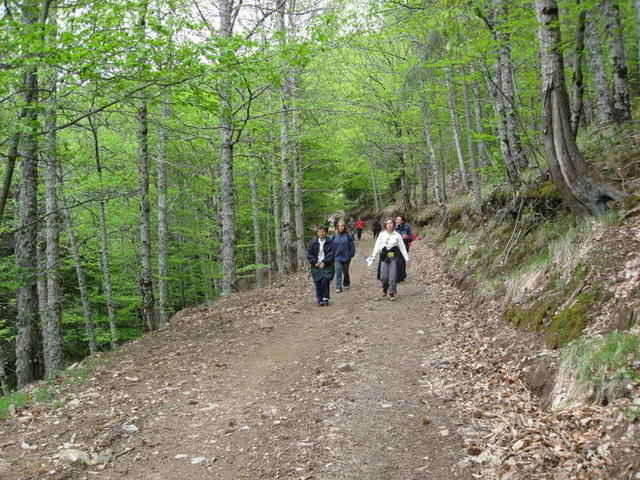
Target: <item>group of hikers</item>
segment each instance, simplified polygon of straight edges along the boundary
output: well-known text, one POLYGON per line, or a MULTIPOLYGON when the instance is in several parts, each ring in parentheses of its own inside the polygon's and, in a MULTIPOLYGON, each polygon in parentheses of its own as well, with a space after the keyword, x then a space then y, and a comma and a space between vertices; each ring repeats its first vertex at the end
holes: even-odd
MULTIPOLYGON (((316 299, 318 306, 328 306, 330 301, 331 281, 335 278, 335 292, 341 293, 351 287, 350 264, 356 253, 356 237, 359 242, 366 225, 365 220, 349 221, 349 227, 345 221, 330 219, 329 226, 319 225, 316 229, 316 236, 309 245, 307 255, 315 288, 316 299), (355 231, 355 236, 350 231, 355 231)), ((383 298, 394 300, 397 296, 397 284, 406 278, 406 265, 409 260, 409 249, 414 237, 409 226, 401 214, 394 219, 388 218, 382 223, 376 219, 372 224, 372 232, 375 243, 371 254, 366 260, 369 267, 377 260, 377 279, 381 281, 383 298)))

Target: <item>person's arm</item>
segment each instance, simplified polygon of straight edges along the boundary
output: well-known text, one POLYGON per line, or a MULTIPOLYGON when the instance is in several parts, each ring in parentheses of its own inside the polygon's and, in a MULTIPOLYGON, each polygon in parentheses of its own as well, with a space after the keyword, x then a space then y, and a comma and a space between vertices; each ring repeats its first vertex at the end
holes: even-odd
POLYGON ((384 236, 382 232, 377 238, 371 256, 373 258, 375 258, 382 249, 382 248, 384 244, 384 236))
POLYGON ((399 239, 398 246, 404 258, 407 263, 409 260, 409 256, 404 242, 401 235, 397 234, 400 238, 399 239))
POLYGON ((307 252, 307 259, 312 266, 315 266, 317 259, 317 255, 314 255, 313 251, 313 247, 316 240, 312 240, 308 247, 307 252))
POLYGON ((349 239, 348 243, 349 247, 349 258, 353 258, 355 255, 356 251, 355 242, 353 236, 349 234, 349 239))
POLYGON ((324 265, 332 264, 334 263, 335 255, 334 246, 332 240, 327 240, 324 246, 325 252, 325 256, 323 262, 324 265))

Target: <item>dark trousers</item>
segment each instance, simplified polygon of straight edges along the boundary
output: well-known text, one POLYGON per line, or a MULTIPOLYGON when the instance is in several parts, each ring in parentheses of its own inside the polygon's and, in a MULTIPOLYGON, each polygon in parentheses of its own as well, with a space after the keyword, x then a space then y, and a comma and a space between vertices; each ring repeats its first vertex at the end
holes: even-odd
POLYGON ((356 232, 358 241, 360 241, 361 240, 362 232, 364 230, 360 229, 356 229, 356 232))
POLYGON ((373 231, 373 239, 376 240, 379 235, 381 231, 377 230, 375 231, 373 231))
POLYGON ((344 261, 344 262, 337 260, 336 259, 335 263, 336 288, 341 289, 344 287, 350 287, 350 278, 349 269, 351 260, 344 261))
POLYGON ((314 283, 315 285, 317 302, 320 303, 324 299, 330 299, 330 279, 323 277, 317 280, 314 279, 314 283))
POLYGON ((311 271, 311 275, 314 282, 315 289, 317 302, 320 303, 324 299, 330 299, 330 283, 332 279, 333 275, 333 266, 330 267, 326 267, 322 269, 312 267, 311 271))

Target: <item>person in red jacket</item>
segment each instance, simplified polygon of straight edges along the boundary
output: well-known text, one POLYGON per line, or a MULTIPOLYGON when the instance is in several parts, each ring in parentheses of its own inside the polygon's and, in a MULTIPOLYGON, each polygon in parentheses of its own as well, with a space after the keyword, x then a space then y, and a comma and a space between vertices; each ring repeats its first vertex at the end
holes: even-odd
POLYGON ((366 225, 364 221, 360 218, 355 222, 355 226, 357 239, 359 241, 361 240, 362 232, 366 225))

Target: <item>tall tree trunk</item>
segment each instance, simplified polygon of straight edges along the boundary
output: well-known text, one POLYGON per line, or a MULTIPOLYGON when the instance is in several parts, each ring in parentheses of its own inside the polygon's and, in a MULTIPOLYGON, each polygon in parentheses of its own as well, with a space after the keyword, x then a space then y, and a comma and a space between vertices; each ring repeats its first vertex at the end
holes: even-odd
POLYGON ((139 285, 141 295, 143 320, 147 329, 152 330, 156 329, 155 308, 155 303, 153 287, 151 249, 151 219, 149 151, 148 126, 148 106, 144 100, 137 111, 138 131, 138 161, 140 217, 139 238, 140 260, 139 285))
MULTIPOLYGON (((222 105, 222 109, 220 117, 221 143, 220 170, 221 177, 220 186, 221 190, 222 232, 222 245, 221 249, 222 269, 221 295, 226 296, 231 294, 235 281, 236 270, 235 249, 235 210, 233 165, 234 159, 234 150, 233 93, 233 85, 231 77, 224 73, 219 92, 222 105)), ((233 0, 222 0, 219 5, 220 11, 220 34, 223 39, 230 40, 233 34, 233 0)), ((225 48, 232 48, 230 45, 225 48)))
MULTIPOLYGON (((281 194, 282 208, 282 246, 284 257, 284 271, 288 273, 293 271, 293 264, 294 252, 293 237, 294 223, 292 213, 292 158, 291 121, 292 85, 291 68, 286 62, 282 67, 281 104, 280 145, 282 176, 282 190, 281 194)), ((278 0, 278 23, 281 49, 286 47, 288 33, 286 23, 286 0, 278 0)))
POLYGON ((473 122, 470 101, 468 80, 465 77, 463 87, 463 96, 465 108, 465 118, 467 133, 467 148, 469 153, 470 163, 470 167, 471 186, 476 208, 480 209, 482 200, 481 197, 481 187, 479 167, 479 152, 476 151, 473 135, 473 122))
POLYGON ((611 94, 607 79, 601 44, 600 27, 596 13, 593 10, 588 13, 586 29, 586 47, 590 54, 590 68, 594 78, 596 105, 595 113, 598 123, 606 124, 612 122, 614 119, 611 94))
POLYGON ((99 130, 92 117, 88 119, 93 139, 94 159, 100 187, 99 214, 100 252, 100 266, 102 277, 102 285, 106 303, 108 320, 110 331, 110 347, 113 351, 117 346, 118 338, 118 332, 116 322, 116 312, 111 277, 109 239, 107 224, 106 203, 103 179, 103 173, 100 150, 99 130))
MULTIPOLYGON (((38 224, 37 220, 37 167, 38 145, 37 137, 38 97, 38 74, 36 65, 27 61, 23 78, 23 90, 25 110, 24 123, 26 127, 22 139, 21 183, 18 195, 18 220, 15 250, 15 259, 19 274, 19 286, 17 292, 17 304, 16 369, 18 389, 35 380, 35 372, 37 349, 34 340, 38 326, 37 263, 38 224)), ((22 7, 22 20, 27 30, 32 29, 38 20, 38 10, 39 2, 35 0, 25 0, 22 7)))
POLYGON ((87 337, 91 354, 95 353, 97 349, 95 331, 95 323, 90 303, 89 294, 89 288, 84 267, 83 266, 82 257, 79 244, 75 232, 71 213, 66 204, 64 197, 61 200, 61 209, 65 227, 69 241, 71 253, 74 263, 79 290, 85 326, 85 333, 87 337))
MULTIPOLYGON (((151 331, 156 328, 156 315, 153 285, 151 237, 151 213, 150 190, 149 128, 148 105, 146 98, 142 99, 137 111, 137 117, 138 129, 137 133, 138 151, 138 172, 140 212, 139 249, 140 261, 139 284, 142 306, 142 317, 147 329, 151 331)), ((144 42, 146 38, 148 0, 143 0, 141 7, 141 12, 138 26, 140 39, 144 42)))
POLYGON ((250 170, 250 187, 251 197, 252 215, 254 246, 254 261, 257 266, 255 272, 256 286, 261 289, 264 285, 264 269, 262 266, 264 262, 262 242, 262 237, 260 221, 260 207, 258 199, 257 177, 256 166, 250 170))
MULTIPOLYGON (((473 103, 474 111, 474 118, 475 130, 478 134, 483 135, 486 133, 483 125, 483 115, 480 92, 478 85, 474 82, 472 85, 472 93, 475 100, 473 103)), ((484 140, 480 139, 478 142, 478 150, 481 163, 482 166, 487 166, 491 164, 491 158, 489 150, 484 140)))
MULTIPOLYGON (((49 89, 49 97, 47 101, 45 125, 47 130, 45 156, 46 163, 45 170, 45 208, 46 220, 45 224, 46 252, 47 309, 42 319, 42 329, 45 371, 47 378, 52 378, 63 366, 62 329, 61 325, 62 313, 62 294, 60 282, 60 255, 59 251, 60 231, 60 223, 58 195, 59 186, 57 140, 57 73, 54 67, 49 67, 47 82, 49 89)), ((49 30, 48 41, 50 48, 55 48, 57 32, 57 5, 53 1, 49 17, 49 30)))
POLYGON ((276 266, 278 273, 285 273, 284 256, 282 245, 282 238, 281 234, 282 230, 280 210, 281 209, 280 194, 280 188, 279 183, 276 179, 278 175, 272 174, 271 192, 274 228, 274 242, 276 266))
POLYGON ((440 169, 440 164, 437 158, 433 140, 431 128, 429 107, 424 98, 421 102, 422 128, 423 136, 427 145, 428 157, 427 163, 431 166, 433 179, 434 199, 438 205, 442 205, 444 201, 440 178, 441 178, 440 169))
POLYGON ((622 194, 610 186, 596 182, 588 175, 587 166, 576 144, 571 128, 569 99, 564 78, 564 66, 561 44, 560 25, 557 0, 536 0, 535 5, 540 26, 539 33, 541 48, 541 55, 545 126, 545 146, 553 180, 569 204, 574 210, 595 215, 603 213, 606 209, 609 201, 622 198, 622 194))
POLYGON ((304 238, 305 236, 304 223, 303 184, 303 170, 300 164, 301 162, 298 149, 296 147, 293 159, 293 166, 294 182, 293 186, 294 192, 294 206, 295 228, 296 238, 295 243, 296 247, 297 269, 301 270, 305 269, 307 264, 306 259, 306 251, 304 238))
POLYGON ((171 108, 166 97, 164 102, 162 102, 162 124, 160 129, 160 133, 157 166, 157 193, 158 215, 158 288, 159 328, 165 328, 168 322, 168 283, 169 279, 168 256, 168 205, 167 201, 168 193, 167 170, 168 146, 169 140, 168 129, 168 125, 171 115, 171 108))
POLYGON ((527 166, 528 162, 524 152, 518 131, 515 90, 513 79, 514 75, 514 70, 511 52, 511 41, 510 26, 505 25, 508 15, 508 3, 504 0, 493 0, 496 21, 494 33, 498 46, 498 58, 496 68, 496 77, 492 89, 499 118, 498 129, 503 157, 505 162, 506 170, 511 184, 516 188, 520 183, 520 170, 527 166))
MULTIPOLYGON (((587 11, 583 8, 579 13, 576 29, 575 52, 574 59, 572 84, 573 86, 573 102, 571 112, 571 124, 573 136, 576 138, 584 108, 584 92, 583 69, 583 64, 585 41, 586 19, 587 11)), ((582 0, 576 0, 576 4, 580 6, 582 0)))
POLYGON ((602 0, 602 9, 606 18, 606 28, 610 40, 613 69, 613 110, 614 118, 619 124, 632 119, 628 77, 628 69, 625 52, 623 29, 621 22, 619 4, 613 0, 602 0))
POLYGON ((469 191, 469 186, 467 170, 465 162, 461 139, 461 133, 457 111, 455 87, 453 83, 451 69, 448 67, 446 74, 446 81, 448 93, 448 102, 452 128, 454 136, 454 141, 458 163, 458 168, 463 189, 467 192, 469 191))

